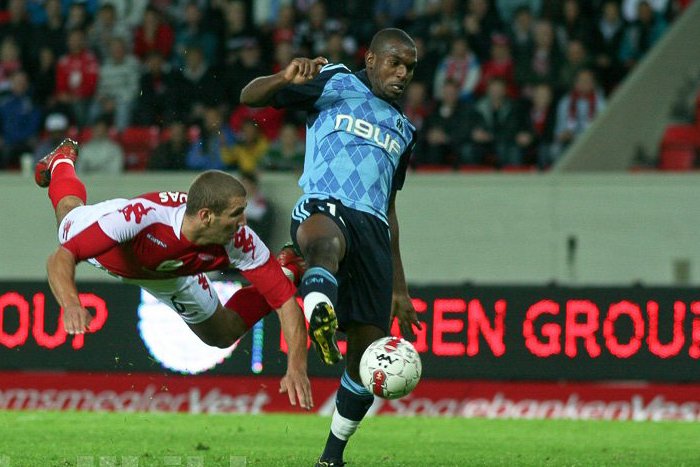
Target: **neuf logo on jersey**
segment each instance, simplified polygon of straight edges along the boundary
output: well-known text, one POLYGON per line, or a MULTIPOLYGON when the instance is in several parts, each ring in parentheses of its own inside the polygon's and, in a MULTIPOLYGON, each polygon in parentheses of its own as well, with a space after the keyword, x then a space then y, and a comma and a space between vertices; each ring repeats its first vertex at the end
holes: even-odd
POLYGON ((344 114, 337 114, 335 122, 335 130, 340 129, 373 142, 391 154, 401 155, 401 148, 397 139, 393 138, 387 133, 383 136, 380 127, 364 120, 359 118, 353 118, 352 116, 344 114))

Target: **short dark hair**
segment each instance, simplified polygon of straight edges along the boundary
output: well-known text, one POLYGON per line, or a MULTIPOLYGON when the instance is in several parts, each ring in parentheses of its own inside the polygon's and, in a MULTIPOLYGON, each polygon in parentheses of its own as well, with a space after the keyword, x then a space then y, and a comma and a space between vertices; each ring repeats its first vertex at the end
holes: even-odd
POLYGON ((221 214, 229 205, 232 198, 237 197, 246 197, 246 191, 241 182, 231 175, 225 172, 217 170, 208 170, 197 176, 190 186, 188 193, 188 197, 185 214, 191 216, 195 215, 200 209, 207 208, 217 215, 221 214))
POLYGON ((413 40, 406 32, 401 29, 395 28, 386 28, 377 32, 373 37, 369 46, 369 50, 375 53, 381 52, 389 41, 396 41, 408 46, 415 48, 416 46, 413 40))

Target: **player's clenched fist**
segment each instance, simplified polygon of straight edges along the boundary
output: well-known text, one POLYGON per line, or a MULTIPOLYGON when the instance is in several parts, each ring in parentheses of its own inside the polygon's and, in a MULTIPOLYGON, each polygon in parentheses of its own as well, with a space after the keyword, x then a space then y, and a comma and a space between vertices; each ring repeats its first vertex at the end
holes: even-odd
POLYGON ((297 84, 302 84, 314 78, 318 73, 322 67, 328 63, 328 60, 324 57, 319 56, 313 59, 303 58, 294 58, 287 66, 284 71, 284 78, 288 83, 297 84))
POLYGON ((87 332, 89 329, 89 325, 93 318, 87 310, 81 306, 77 305, 69 306, 64 307, 63 324, 65 329, 68 334, 81 334, 87 332))

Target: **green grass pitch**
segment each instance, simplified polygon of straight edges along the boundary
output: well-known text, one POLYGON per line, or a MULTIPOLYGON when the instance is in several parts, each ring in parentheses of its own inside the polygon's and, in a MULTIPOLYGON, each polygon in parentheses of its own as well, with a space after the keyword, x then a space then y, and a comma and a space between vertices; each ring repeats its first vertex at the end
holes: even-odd
MULTIPOLYGON (((0 467, 39 466, 225 466, 229 467, 256 466, 311 467, 325 443, 330 418, 312 415, 216 415, 45 412, 0 412, 0 467)), ((680 422, 621 422, 542 420, 496 420, 416 417, 406 418, 384 416, 365 420, 345 452, 349 467, 382 466, 469 466, 476 465, 513 466, 611 466, 626 465, 649 466, 700 466, 700 424, 680 422)))

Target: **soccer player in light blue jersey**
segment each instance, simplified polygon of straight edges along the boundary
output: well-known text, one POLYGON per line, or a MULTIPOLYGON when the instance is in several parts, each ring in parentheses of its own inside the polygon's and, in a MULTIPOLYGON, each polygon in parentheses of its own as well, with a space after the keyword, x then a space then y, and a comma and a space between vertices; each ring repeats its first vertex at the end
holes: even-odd
POLYGON ((417 62, 415 43, 403 30, 383 29, 375 35, 365 56, 365 69, 354 73, 342 64, 330 64, 323 56, 314 59, 296 58, 278 74, 256 78, 243 89, 240 102, 249 105, 307 110, 307 135, 304 171, 299 183, 304 192, 292 212, 291 235, 310 267, 303 276, 298 292, 302 295, 311 339, 324 362, 331 365, 342 359, 334 336, 338 328, 347 334, 347 363, 338 392, 329 437, 317 466, 344 466, 343 453, 347 442, 372 404, 374 395, 361 385, 359 365, 362 354, 370 343, 388 334, 392 317, 398 318, 403 335, 411 335, 413 325, 421 328, 408 293, 399 248, 399 230, 394 201, 396 192, 402 188, 415 138, 415 129, 396 103, 410 82, 417 62))

